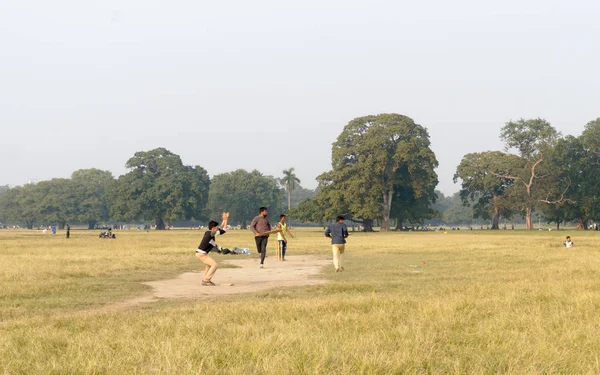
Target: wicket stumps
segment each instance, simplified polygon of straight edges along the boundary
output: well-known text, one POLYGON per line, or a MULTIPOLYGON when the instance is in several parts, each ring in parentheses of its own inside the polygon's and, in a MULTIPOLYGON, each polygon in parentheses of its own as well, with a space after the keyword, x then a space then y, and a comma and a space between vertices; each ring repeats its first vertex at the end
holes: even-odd
POLYGON ((277 261, 281 261, 282 259, 281 249, 281 245, 279 241, 277 241, 276 248, 276 255, 277 261))

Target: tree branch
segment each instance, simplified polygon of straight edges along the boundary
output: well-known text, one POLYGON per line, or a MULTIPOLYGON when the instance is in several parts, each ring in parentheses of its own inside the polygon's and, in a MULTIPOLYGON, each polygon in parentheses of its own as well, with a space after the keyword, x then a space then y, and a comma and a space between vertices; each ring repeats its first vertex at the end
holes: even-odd
POLYGON ((499 178, 508 179, 515 181, 520 181, 526 187, 528 186, 522 178, 520 177, 511 176, 507 174, 501 175, 503 174, 499 174, 490 170, 489 171, 490 173, 495 176, 499 178))
POLYGON ((570 187, 571 186, 571 182, 569 181, 568 185, 562 193, 560 199, 555 201, 551 201, 549 200, 551 193, 548 193, 546 199, 544 200, 539 200, 539 202, 550 204, 560 204, 568 202, 569 203, 576 203, 576 202, 572 200, 567 198, 565 200, 564 196, 567 191, 570 187))
POLYGON ((490 170, 489 171, 490 173, 495 176, 499 178, 509 179, 514 180, 521 180, 521 178, 519 177, 511 176, 507 174, 501 174, 494 172, 490 170))
POLYGON ((531 174, 530 181, 528 186, 530 187, 533 183, 534 178, 536 177, 535 172, 536 167, 544 160, 544 159, 543 155, 539 160, 535 162, 531 168, 531 174))

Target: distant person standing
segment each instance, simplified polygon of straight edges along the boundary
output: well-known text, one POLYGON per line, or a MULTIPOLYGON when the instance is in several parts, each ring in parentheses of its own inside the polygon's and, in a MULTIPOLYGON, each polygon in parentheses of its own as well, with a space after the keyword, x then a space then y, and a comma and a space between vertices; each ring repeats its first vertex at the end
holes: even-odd
POLYGON ((345 219, 341 216, 336 217, 336 222, 328 227, 325 232, 325 236, 331 239, 333 255, 333 261, 335 269, 335 272, 339 272, 344 271, 343 262, 343 254, 345 250, 346 238, 349 236, 347 227, 344 223, 345 219))
POLYGON ((70 237, 70 225, 68 224, 66 224, 66 238, 69 239, 70 237))
POLYGON ((281 260, 285 262, 285 255, 287 247, 287 241, 286 234, 288 234, 291 238, 295 238, 294 237, 291 232, 290 232, 286 222, 286 215, 282 214, 281 216, 280 214, 280 220, 278 224, 278 229, 282 230, 278 234, 278 241, 280 246, 281 252, 281 260))
POLYGON ((268 212, 267 207, 260 207, 259 211, 259 215, 255 217, 252 221, 250 225, 250 230, 254 233, 255 237, 255 241, 257 249, 260 255, 260 267, 263 268, 264 266, 264 260, 266 256, 266 251, 268 240, 269 234, 267 233, 271 232, 271 226, 267 218, 268 212))
POLYGON ((54 224, 51 228, 52 234, 55 235, 56 235, 56 232, 57 230, 55 225, 54 224))

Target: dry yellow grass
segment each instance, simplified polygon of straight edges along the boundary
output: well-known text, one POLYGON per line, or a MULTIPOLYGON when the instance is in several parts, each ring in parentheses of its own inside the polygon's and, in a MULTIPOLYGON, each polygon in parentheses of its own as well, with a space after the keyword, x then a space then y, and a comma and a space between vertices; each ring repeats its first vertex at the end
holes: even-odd
MULTIPOLYGON (((165 301, 117 311, 101 310, 102 306, 140 294, 145 289, 138 282, 170 278, 185 271, 202 269, 192 255, 201 235, 199 231, 117 233, 117 240, 98 240, 92 232, 74 231, 70 240, 34 232, 0 230, 0 374, 76 374, 307 374, 492 373, 531 374, 566 373, 600 373, 600 362, 597 351, 600 346, 600 265, 598 233, 570 232, 578 247, 569 250, 560 247, 566 232, 483 232, 352 234, 349 239, 346 273, 336 273, 330 268, 323 269, 323 277, 331 280, 329 284, 201 300, 165 301)), ((289 249, 289 254, 330 254, 330 246, 319 230, 301 230, 289 249)), ((220 239, 224 246, 252 246, 252 236, 245 232, 232 232, 220 239)))

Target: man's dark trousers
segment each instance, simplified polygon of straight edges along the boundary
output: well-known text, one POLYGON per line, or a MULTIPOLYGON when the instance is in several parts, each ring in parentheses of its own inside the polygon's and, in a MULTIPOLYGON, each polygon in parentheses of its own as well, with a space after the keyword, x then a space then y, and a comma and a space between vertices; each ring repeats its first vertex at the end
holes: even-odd
POLYGON ((254 238, 256 243, 257 249, 261 256, 261 265, 264 264, 264 260, 266 255, 266 251, 268 239, 268 236, 259 236, 254 238))

